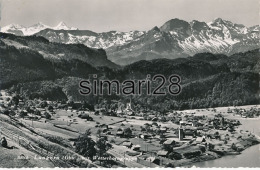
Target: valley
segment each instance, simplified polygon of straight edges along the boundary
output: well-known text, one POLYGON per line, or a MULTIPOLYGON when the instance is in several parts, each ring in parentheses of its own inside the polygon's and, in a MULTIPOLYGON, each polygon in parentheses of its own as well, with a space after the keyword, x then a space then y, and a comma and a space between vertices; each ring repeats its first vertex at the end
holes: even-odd
MULTIPOLYGON (((2 114, 0 114, 1 126, 1 136, 7 137, 8 145, 16 147, 9 150, 1 148, 2 152, 12 156, 15 161, 15 165, 6 165, 0 164, 0 166, 15 167, 34 167, 36 162, 39 167, 51 167, 55 166, 68 167, 87 167, 108 166, 115 167, 119 166, 134 167, 154 167, 165 166, 169 167, 189 166, 196 162, 220 158, 225 155, 238 154, 243 150, 252 145, 259 143, 259 136, 251 131, 243 130, 247 127, 240 128, 240 123, 247 119, 259 119, 260 111, 260 105, 229 107, 210 108, 167 112, 164 116, 150 112, 131 114, 126 109, 114 115, 108 115, 103 111, 98 109, 94 112, 84 108, 76 109, 67 104, 62 110, 60 105, 54 102, 47 101, 47 105, 42 105, 38 106, 36 100, 33 101, 21 99, 16 107, 11 102, 15 99, 5 91, 1 91, 1 108, 2 114), (96 143, 101 139, 105 139, 111 147, 107 151, 107 155, 103 158, 98 155, 92 157, 85 155, 85 158, 77 153, 77 145, 74 143, 88 132, 90 138, 96 143), (255 110, 256 118, 244 118, 235 110, 246 111, 250 111, 255 110), (185 136, 180 137, 180 127, 184 130, 185 136), (195 158, 192 153, 198 152, 199 156, 195 158), (241 118, 233 115, 238 114, 241 118), (10 109, 6 109, 7 104, 10 109)), ((7 155, 3 154, 1 158, 6 159, 7 155)), ((128 110, 131 110, 131 102, 129 106, 128 110)))

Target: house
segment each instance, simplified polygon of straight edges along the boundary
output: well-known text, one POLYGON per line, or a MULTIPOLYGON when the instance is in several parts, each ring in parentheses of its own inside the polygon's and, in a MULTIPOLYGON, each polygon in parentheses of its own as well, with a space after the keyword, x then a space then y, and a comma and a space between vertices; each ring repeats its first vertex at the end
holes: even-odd
POLYGON ((237 149, 237 151, 241 151, 245 149, 245 147, 240 143, 239 143, 235 144, 235 145, 237 149))
POLYGON ((167 129, 166 127, 161 127, 160 130, 162 133, 166 133, 167 129))
POLYGON ((122 145, 127 147, 130 148, 131 148, 133 144, 129 141, 125 141, 125 143, 124 141, 122 145))
POLYGON ((124 113, 130 116, 130 115, 134 115, 134 112, 132 108, 131 99, 129 104, 128 102, 126 108, 124 111, 124 113))
POLYGON ((163 145, 174 146, 175 144, 175 140, 171 139, 166 140, 163 144, 163 145))
POLYGON ((227 131, 232 132, 234 131, 234 129, 229 127, 228 126, 227 131))
POLYGON ((89 116, 89 115, 85 113, 82 113, 77 116, 82 119, 86 119, 88 121, 93 121, 93 118, 89 116))
POLYGON ((197 130, 192 127, 186 129, 184 129, 184 132, 186 136, 195 136, 197 134, 197 130))
POLYGON ((20 107, 21 107, 25 105, 25 102, 21 101, 20 100, 18 104, 19 106, 20 107))
POLYGON ((151 136, 152 135, 140 134, 139 133, 139 138, 146 139, 150 138, 151 136))
POLYGON ((123 112, 121 108, 119 109, 117 109, 116 113, 118 116, 123 114, 123 112))
POLYGON ((156 117, 152 118, 152 121, 158 121, 158 119, 159 118, 156 117))
POLYGON ((197 127, 201 124, 200 123, 196 121, 193 121, 191 122, 193 127, 197 127))
POLYGON ((206 142, 205 136, 201 137, 197 137, 195 141, 197 142, 195 143, 201 143, 206 142))
POLYGON ((47 100, 46 103, 49 104, 53 104, 52 101, 47 100))
POLYGON ((116 133, 116 135, 121 137, 124 136, 124 131, 122 129, 118 129, 116 133))
POLYGON ((157 165, 160 165, 160 159, 159 159, 155 157, 149 157, 145 159, 147 160, 145 161, 148 161, 157 165))
POLYGON ((157 155, 160 156, 164 157, 168 157, 169 153, 170 152, 163 150, 159 150, 161 151, 158 151, 157 155))
POLYGON ((23 113, 28 114, 28 111, 26 110, 22 110, 22 112, 25 112, 23 113))
POLYGON ((140 145, 133 145, 132 148, 132 150, 137 151, 139 151, 141 147, 140 145))
POLYGON ((101 124, 100 127, 106 129, 108 129, 108 125, 104 124, 101 124))
POLYGON ((185 124, 188 126, 194 126, 193 122, 191 121, 189 121, 185 124))
POLYGON ((158 120, 159 119, 155 117, 157 116, 152 114, 147 116, 152 120, 155 118, 158 120))
POLYGON ((154 122, 153 121, 152 126, 158 127, 158 123, 154 122))
POLYGON ((105 134, 110 135, 111 135, 111 131, 106 131, 105 134))
POLYGON ((178 123, 182 126, 186 126, 184 125, 188 124, 188 122, 183 120, 178 123))
POLYGON ((105 128, 104 128, 100 128, 100 129, 102 133, 105 133, 109 130, 105 128))
POLYGON ((73 107, 76 108, 81 108, 82 107, 82 103, 77 101, 76 100, 73 104, 73 107))
POLYGON ((224 141, 226 139, 226 135, 222 134, 220 136, 220 140, 224 141))
POLYGON ((104 108, 94 108, 95 112, 95 115, 104 115, 102 114, 106 112, 106 108, 102 107, 104 108))

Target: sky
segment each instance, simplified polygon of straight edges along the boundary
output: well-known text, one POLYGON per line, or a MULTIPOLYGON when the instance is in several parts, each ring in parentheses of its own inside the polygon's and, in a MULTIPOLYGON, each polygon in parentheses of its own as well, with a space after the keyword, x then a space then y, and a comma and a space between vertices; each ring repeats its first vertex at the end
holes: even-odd
POLYGON ((157 26, 161 26, 167 21, 174 18, 182 19, 189 22, 195 20, 209 22, 219 17, 223 19, 247 26, 259 25, 259 0, 0 0, 1 4, 0 11, 1 15, 0 26, 2 27, 12 23, 19 24, 25 26, 30 26, 36 23, 41 22, 50 26, 55 26, 61 21, 65 22, 68 26, 72 26, 84 30, 91 30, 97 32, 102 32, 114 30, 121 31, 127 31, 136 30, 145 31, 157 26))

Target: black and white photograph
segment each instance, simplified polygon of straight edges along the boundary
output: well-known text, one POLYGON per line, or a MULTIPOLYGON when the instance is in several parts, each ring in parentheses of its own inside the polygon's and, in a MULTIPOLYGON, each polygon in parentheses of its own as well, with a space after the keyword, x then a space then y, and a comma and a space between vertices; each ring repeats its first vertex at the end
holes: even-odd
POLYGON ((0 168, 155 168, 260 168, 260 11, 259 0, 0 0, 0 168))

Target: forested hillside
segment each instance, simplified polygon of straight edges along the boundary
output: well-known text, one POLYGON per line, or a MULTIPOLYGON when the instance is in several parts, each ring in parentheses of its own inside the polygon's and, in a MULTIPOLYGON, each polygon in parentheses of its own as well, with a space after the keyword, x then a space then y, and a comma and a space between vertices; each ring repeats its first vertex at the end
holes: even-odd
MULTIPOLYGON (((183 109, 192 108, 200 108, 221 106, 253 104, 259 103, 259 49, 242 53, 238 53, 228 57, 226 55, 206 53, 200 53, 188 58, 168 59, 157 59, 149 61, 142 60, 124 67, 115 69, 114 67, 98 66, 94 65, 86 59, 75 57, 67 58, 63 56, 59 58, 52 58, 48 55, 33 50, 29 47, 38 48, 47 48, 46 44, 50 44, 50 47, 59 46, 64 47, 54 43, 50 43, 45 39, 36 37, 24 38, 15 37, 8 35, 6 39, 0 41, 1 65, 0 75, 2 88, 8 88, 13 92, 17 92, 31 99, 40 98, 51 100, 62 100, 85 101, 93 105, 105 100, 109 101, 116 100, 129 101, 129 96, 118 95, 107 96, 109 95, 95 96, 91 95, 87 96, 83 96, 79 94, 79 81, 89 79, 93 74, 97 74, 98 79, 109 80, 119 80, 120 82, 130 79, 140 80, 145 79, 148 74, 152 76, 158 74, 162 74, 167 78, 173 74, 178 74, 181 78, 182 91, 178 96, 173 96, 169 94, 162 96, 151 96, 144 94, 131 96, 136 107, 147 107, 156 110, 183 109), (37 45, 31 45, 36 43, 37 45)), ((72 45, 70 51, 75 47, 82 48, 88 48, 82 45, 72 45)), ((92 56, 94 61, 91 48, 88 57, 92 56)), ((153 87, 157 86, 159 82, 156 82, 153 87)), ((55 49, 53 49, 53 57, 55 49)))

